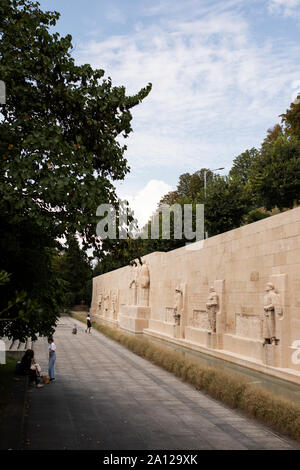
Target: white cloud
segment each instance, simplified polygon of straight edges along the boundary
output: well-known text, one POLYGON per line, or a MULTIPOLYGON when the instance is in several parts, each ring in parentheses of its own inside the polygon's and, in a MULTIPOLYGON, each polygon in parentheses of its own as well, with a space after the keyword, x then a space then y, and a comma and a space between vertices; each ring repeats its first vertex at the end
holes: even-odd
POLYGON ((119 23, 124 23, 125 21, 125 17, 123 13, 120 9, 116 7, 108 6, 108 11, 107 9, 106 17, 109 21, 119 23))
POLYGON ((286 17, 299 17, 300 12, 299 10, 300 4, 300 0, 269 0, 269 11, 272 13, 277 13, 282 14, 286 17))
POLYGON ((144 226, 147 222, 154 211, 155 211, 160 200, 165 194, 172 190, 172 187, 167 184, 163 181, 157 180, 150 180, 142 190, 138 191, 136 195, 127 194, 121 190, 118 191, 118 195, 121 199, 129 201, 130 208, 134 211, 134 215, 138 222, 140 228, 144 226))
POLYGON ((178 1, 172 10, 169 2, 163 2, 147 14, 160 13, 159 21, 141 24, 130 33, 117 36, 112 36, 102 41, 93 40, 80 46, 80 57, 82 62, 90 62, 93 66, 104 68, 115 84, 125 85, 128 93, 135 93, 149 82, 153 84, 152 92, 141 105, 133 109, 133 124, 134 132, 126 143, 128 147, 127 157, 133 170, 160 166, 163 172, 162 179, 167 180, 167 169, 184 167, 188 171, 201 160, 202 166, 229 166, 233 158, 240 152, 259 143, 263 137, 262 131, 279 121, 278 115, 288 106, 292 90, 291 84, 299 78, 299 45, 282 41, 276 38, 258 42, 252 34, 249 22, 238 6, 243 3, 238 0, 219 2, 199 2, 190 0, 179 7, 178 1))

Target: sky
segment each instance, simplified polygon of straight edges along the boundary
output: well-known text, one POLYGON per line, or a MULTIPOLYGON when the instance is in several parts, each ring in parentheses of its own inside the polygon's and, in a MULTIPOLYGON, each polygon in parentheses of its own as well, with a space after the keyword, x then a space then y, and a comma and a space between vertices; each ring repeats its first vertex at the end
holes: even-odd
POLYGON ((227 174, 235 157, 247 149, 259 147, 268 129, 280 121, 279 115, 285 112, 300 90, 300 0, 109 0, 39 0, 42 10, 57 10, 62 14, 55 28, 61 35, 72 34, 73 56, 77 64, 90 63, 93 67, 104 69, 114 85, 125 85, 128 94, 134 94, 151 82, 153 87, 148 97, 139 105, 132 109, 133 119, 132 124, 133 130, 126 142, 128 149, 126 154, 131 170, 124 181, 115 183, 119 197, 129 201, 141 225, 146 222, 163 195, 176 188, 180 174, 194 172, 202 168, 224 168, 219 174, 227 174))

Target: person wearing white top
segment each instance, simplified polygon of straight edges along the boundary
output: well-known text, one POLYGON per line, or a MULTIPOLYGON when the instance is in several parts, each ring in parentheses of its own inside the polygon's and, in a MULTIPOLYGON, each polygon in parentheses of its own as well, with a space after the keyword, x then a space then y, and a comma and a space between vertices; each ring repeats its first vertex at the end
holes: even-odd
POLYGON ((56 358, 56 346, 54 342, 53 337, 49 337, 48 339, 49 347, 49 369, 48 369, 50 380, 51 382, 55 381, 54 366, 56 358))

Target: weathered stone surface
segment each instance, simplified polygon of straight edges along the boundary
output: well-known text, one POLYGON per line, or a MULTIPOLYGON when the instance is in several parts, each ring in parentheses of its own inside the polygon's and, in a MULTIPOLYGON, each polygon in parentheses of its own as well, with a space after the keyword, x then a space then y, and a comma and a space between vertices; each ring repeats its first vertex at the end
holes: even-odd
MULTIPOLYGON (((26 450, 92 450, 97 451, 132 450, 192 450, 288 450, 299 449, 299 444, 284 437, 253 420, 198 391, 172 374, 133 353, 95 330, 89 335, 84 334, 84 325, 76 320, 63 316, 59 321, 54 337, 57 348, 56 373, 56 383, 49 384, 42 389, 33 389, 29 396, 29 404, 23 434, 26 450), (74 321, 77 325, 78 332, 76 336, 71 334, 74 321)), ((47 342, 40 337, 35 346, 35 354, 45 371, 47 367, 47 342)), ((6 449, 13 446, 10 440, 0 440, 0 449, 6 449)), ((15 425, 15 434, 17 434, 20 423, 10 421, 6 426, 15 425)))
POLYGON ((137 318, 133 311, 129 315, 128 306, 146 307, 150 310, 139 326, 146 334, 154 335, 183 344, 191 348, 209 349, 210 353, 238 363, 242 360, 250 367, 262 369, 272 374, 285 375, 300 383, 300 361, 295 360, 295 341, 300 340, 299 294, 300 278, 300 207, 226 233, 197 242, 167 253, 152 253, 143 258, 144 263, 136 268, 128 266, 94 278, 91 312, 108 321, 122 322, 135 332, 137 318), (214 288, 215 306, 208 306, 209 288, 214 288), (112 292, 117 292, 118 299, 112 307, 112 292), (273 286, 269 293, 264 292, 268 283, 273 286), (271 316, 271 323, 266 322, 266 312, 271 316), (271 341, 275 349, 269 348, 271 341))

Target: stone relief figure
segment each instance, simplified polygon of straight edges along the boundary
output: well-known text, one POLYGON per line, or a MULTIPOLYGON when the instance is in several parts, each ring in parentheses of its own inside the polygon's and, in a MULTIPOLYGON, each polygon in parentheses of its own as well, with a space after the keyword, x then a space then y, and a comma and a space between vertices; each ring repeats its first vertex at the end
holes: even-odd
POLYGON ((105 293, 104 298, 104 316, 107 316, 108 311, 109 307, 109 299, 110 297, 108 293, 105 293))
POLYGON ((206 306, 208 313, 208 319, 209 327, 212 332, 216 332, 216 316, 219 305, 219 299, 214 287, 212 285, 209 290, 209 294, 207 300, 206 306))
POLYGON ((101 310, 102 302, 103 298, 103 294, 99 294, 98 297, 98 309, 101 310))
POLYGON ((130 293, 130 299, 129 301, 130 305, 137 305, 137 290, 138 284, 137 280, 138 274, 138 267, 136 266, 132 266, 131 269, 131 280, 129 285, 130 293))
POLYGON ((139 300, 139 305, 144 306, 148 306, 149 302, 149 295, 150 275, 148 265, 147 265, 145 260, 143 260, 139 272, 138 279, 139 297, 138 302, 139 300))
POLYGON ((272 282, 267 282, 265 289, 266 293, 264 297, 264 305, 263 328, 263 332, 264 344, 277 344, 276 333, 276 315, 282 315, 282 311, 280 299, 280 295, 276 293, 274 285, 272 282))
POLYGON ((180 287, 181 286, 177 286, 175 289, 175 294, 174 313, 174 317, 175 325, 180 325, 180 319, 182 314, 183 308, 183 292, 180 287))
POLYGON ((117 310, 116 312, 117 306, 117 294, 114 292, 113 291, 111 298, 111 308, 112 318, 116 319, 117 310))

